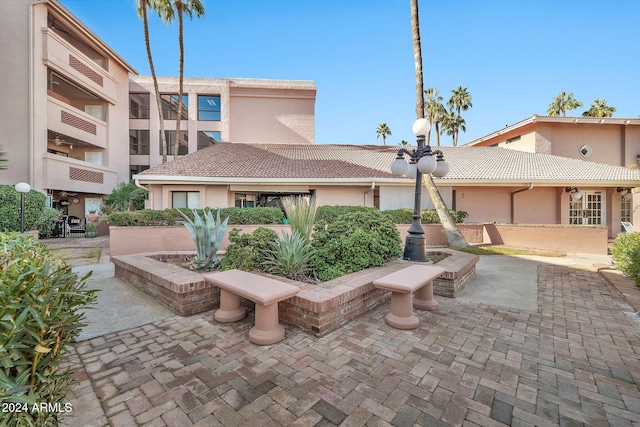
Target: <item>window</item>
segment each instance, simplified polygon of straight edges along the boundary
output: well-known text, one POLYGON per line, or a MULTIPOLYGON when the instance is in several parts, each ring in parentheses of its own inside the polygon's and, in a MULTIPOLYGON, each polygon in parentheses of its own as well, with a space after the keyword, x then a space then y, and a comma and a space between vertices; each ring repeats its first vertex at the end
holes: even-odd
POLYGON ((130 165, 130 179, 133 179, 132 176, 140 173, 145 170, 149 169, 151 167, 148 165, 130 165))
POLYGON ((220 121, 221 119, 220 96, 202 95, 198 95, 198 120, 205 121, 220 121))
POLYGON ((520 140, 521 138, 521 136, 517 136, 506 140, 506 144, 509 144, 520 140))
POLYGON ((104 154, 100 151, 86 151, 85 154, 85 162, 97 165, 102 165, 103 163, 103 158, 102 154, 104 154))
POLYGON ((631 204, 632 198, 625 198, 624 195, 621 198, 621 221, 631 223, 632 221, 632 217, 631 212, 632 214, 631 204))
MULTIPOLYGON (((168 120, 177 120, 177 115, 179 99, 177 94, 162 94, 161 97, 162 111, 163 115, 163 119, 168 120)), ((182 98, 182 119, 187 121, 188 117, 188 96, 184 95, 182 98)))
MULTIPOLYGON (((180 140, 179 144, 178 155, 184 155, 188 154, 188 131, 180 131, 180 140)), ((170 131, 165 131, 165 136, 167 143, 168 155, 174 155, 174 146, 176 138, 176 133, 175 129, 170 131)), ((160 137, 159 142, 159 151, 162 155, 162 141, 160 137)))
POLYGON ((172 194, 172 208, 191 208, 195 209, 200 208, 200 193, 196 191, 173 191, 172 194))
POLYGON ((235 207, 242 208, 252 208, 256 206, 256 195, 250 194, 242 194, 236 193, 235 196, 235 207))
POLYGON ((199 150, 216 144, 221 142, 221 132, 217 131, 199 131, 197 135, 198 139, 198 143, 197 148, 199 150))
POLYGON ((130 99, 130 112, 129 119, 149 119, 150 117, 149 113, 150 109, 150 93, 130 93, 129 97, 130 99))
POLYGON ((148 130, 130 130, 130 155, 150 155, 149 149, 150 143, 149 141, 150 135, 148 130))

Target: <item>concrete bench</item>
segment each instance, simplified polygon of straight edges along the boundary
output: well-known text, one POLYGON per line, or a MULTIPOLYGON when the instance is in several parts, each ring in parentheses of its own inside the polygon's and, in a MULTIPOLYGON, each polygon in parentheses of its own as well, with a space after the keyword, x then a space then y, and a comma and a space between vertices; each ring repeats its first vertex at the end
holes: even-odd
POLYGON ((223 272, 211 273, 204 276, 206 282, 217 286, 221 289, 220 300, 220 309, 213 315, 216 321, 225 323, 241 320, 246 316, 246 309, 242 307, 240 297, 242 297, 255 302, 255 324, 249 333, 249 340, 253 343, 259 345, 268 345, 281 341, 285 335, 285 328, 279 324, 278 307, 278 302, 293 297, 300 291, 298 287, 255 274, 239 270, 229 270, 223 272))
POLYGON ((373 285, 377 288, 391 291, 391 312, 387 314, 385 321, 391 326, 400 329, 413 329, 418 327, 420 321, 413 313, 413 308, 432 311, 438 309, 439 305, 433 296, 433 280, 445 273, 445 268, 429 265, 413 265, 373 281, 373 285))

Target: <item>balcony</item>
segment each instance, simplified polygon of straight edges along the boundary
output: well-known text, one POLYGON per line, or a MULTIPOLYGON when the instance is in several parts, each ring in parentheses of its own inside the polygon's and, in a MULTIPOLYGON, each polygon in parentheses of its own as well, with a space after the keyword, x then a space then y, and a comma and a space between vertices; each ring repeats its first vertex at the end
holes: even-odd
POLYGON ((112 104, 116 105, 117 93, 117 81, 111 74, 65 40, 48 28, 43 28, 44 45, 43 60, 46 66, 63 74, 100 96, 112 104))
POLYGON ((103 166, 94 165, 83 161, 61 156, 54 154, 46 153, 44 156, 44 177, 45 187, 51 189, 58 189, 68 191, 103 194, 109 194, 117 184, 117 172, 103 166))
POLYGON ((105 122, 97 119, 91 115, 74 108, 63 102, 51 96, 48 96, 47 109, 47 126, 49 130, 75 138, 101 148, 107 148, 107 126, 105 122))

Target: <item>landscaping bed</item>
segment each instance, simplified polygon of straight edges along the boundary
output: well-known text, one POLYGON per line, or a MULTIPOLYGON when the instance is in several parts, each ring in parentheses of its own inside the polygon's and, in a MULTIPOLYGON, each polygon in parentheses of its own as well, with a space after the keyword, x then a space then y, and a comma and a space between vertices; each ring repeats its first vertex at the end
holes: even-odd
MULTIPOLYGON (((296 326, 321 337, 387 301, 390 296, 389 292, 376 289, 372 284, 373 280, 410 265, 407 261, 395 260, 382 267, 374 267, 317 284, 308 284, 278 277, 279 280, 296 285, 301 289, 298 295, 279 304, 280 320, 296 326)), ((203 278, 204 274, 193 272, 157 259, 178 258, 188 259, 193 252, 154 252, 144 254, 112 256, 116 276, 150 294, 163 304, 182 316, 188 316, 210 310, 219 306, 219 289, 205 282, 203 278)), ((445 276, 434 281, 434 295, 454 298, 475 275, 475 266, 478 260, 477 256, 447 249, 438 249, 427 253, 439 256, 448 255, 437 264, 446 270, 445 276)))

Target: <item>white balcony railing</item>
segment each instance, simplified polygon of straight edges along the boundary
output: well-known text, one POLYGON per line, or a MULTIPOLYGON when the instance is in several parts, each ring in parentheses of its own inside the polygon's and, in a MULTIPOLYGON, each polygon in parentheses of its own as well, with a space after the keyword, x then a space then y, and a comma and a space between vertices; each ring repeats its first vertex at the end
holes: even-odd
POLYGON ((92 116, 48 95, 47 110, 47 126, 49 130, 69 136, 86 142, 98 147, 103 148, 107 148, 107 126, 105 122, 92 116))
POLYGON ((117 172, 106 167, 95 165, 79 160, 48 153, 44 153, 44 175, 46 188, 57 189, 62 189, 69 191, 104 194, 110 193, 117 184, 117 172))
POLYGON ((108 72, 68 42, 47 28, 43 28, 44 46, 43 61, 47 66, 80 83, 84 86, 102 97, 112 104, 116 104, 117 94, 117 80, 108 72))

